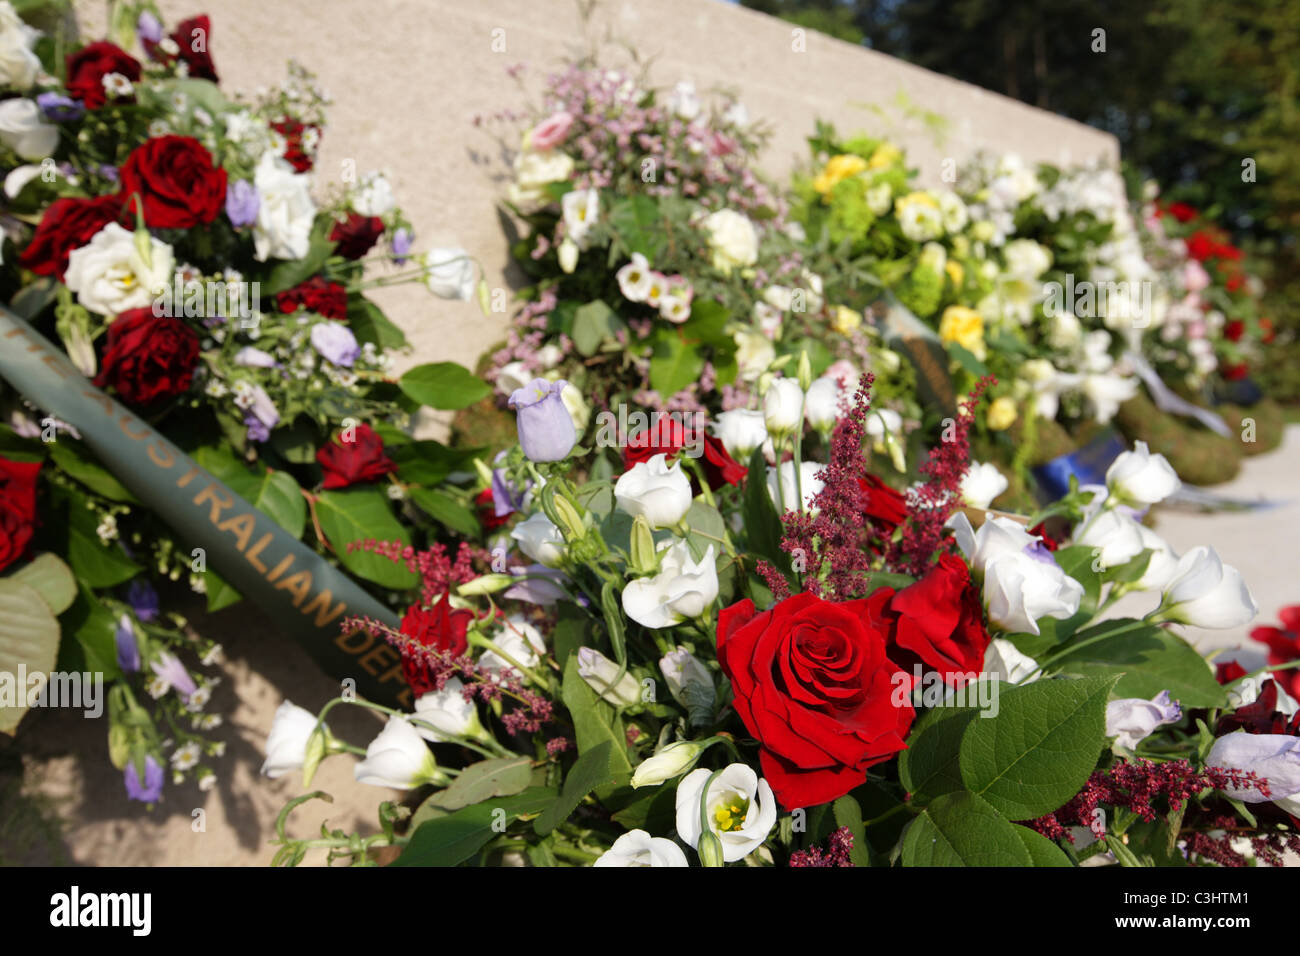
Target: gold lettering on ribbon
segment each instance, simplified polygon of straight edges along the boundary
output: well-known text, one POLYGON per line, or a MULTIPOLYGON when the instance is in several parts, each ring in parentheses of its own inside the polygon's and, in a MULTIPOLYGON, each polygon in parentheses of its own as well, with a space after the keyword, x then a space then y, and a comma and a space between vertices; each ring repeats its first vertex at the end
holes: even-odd
POLYGON ((266 566, 256 559, 260 554, 271 541, 273 537, 272 533, 266 532, 252 548, 245 553, 245 558, 257 571, 265 576, 267 572, 266 566))
POLYGON ((284 579, 275 585, 276 590, 289 590, 293 595, 293 604, 295 608, 300 608, 312 588, 312 573, 305 569, 295 573, 284 579))
POLYGON ((221 510, 234 507, 234 499, 223 492, 214 484, 207 484, 193 499, 194 506, 200 506, 205 502, 210 502, 209 515, 209 521, 216 526, 220 519, 221 510))
POLYGON ((346 603, 341 599, 331 611, 332 592, 328 589, 322 589, 308 605, 301 610, 306 617, 316 612, 315 625, 319 628, 323 628, 333 620, 343 614, 347 609, 346 603))
POLYGON ((256 520, 253 514, 249 513, 233 516, 217 526, 219 531, 229 531, 235 534, 238 549, 242 552, 247 548, 249 539, 256 528, 256 520))

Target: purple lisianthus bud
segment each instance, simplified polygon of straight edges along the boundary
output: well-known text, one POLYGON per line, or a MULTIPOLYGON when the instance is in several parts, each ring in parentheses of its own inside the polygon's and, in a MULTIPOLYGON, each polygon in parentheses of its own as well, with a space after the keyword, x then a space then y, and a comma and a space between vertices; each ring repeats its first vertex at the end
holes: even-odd
POLYGON ((494 512, 496 517, 503 517, 521 509, 524 496, 518 493, 514 486, 509 482, 503 469, 494 469, 492 473, 491 489, 494 503, 494 512))
POLYGON ((161 797, 164 781, 163 766, 151 755, 145 755, 143 781, 134 761, 129 761, 124 769, 124 783, 128 798, 147 803, 157 802, 161 797))
POLYGON ((143 11, 138 17, 136 29, 139 39, 144 43, 159 43, 163 38, 162 24, 150 11, 143 11))
POLYGON ((80 119, 85 114, 85 109, 82 103, 78 101, 54 92, 43 92, 36 97, 36 102, 47 120, 54 122, 71 122, 80 119))
POLYGON ((251 225, 257 220, 260 204, 260 196, 255 186, 246 180, 236 180, 230 184, 227 191, 225 207, 227 216, 233 226, 240 227, 251 225))
POLYGON ((119 619, 118 625, 115 633, 116 657, 118 665, 124 673, 131 674, 140 671, 140 658, 138 646, 130 615, 122 614, 119 619))
POLYGON ((542 379, 534 379, 527 385, 514 391, 509 398, 508 406, 517 411, 517 431, 520 444, 526 456, 533 462, 548 462, 562 460, 569 454, 577 440, 576 430, 569 412, 560 396, 568 382, 561 380, 553 382, 542 379))
POLYGON ((394 257, 394 262, 400 265, 405 263, 413 245, 413 237, 409 230, 403 227, 397 229, 391 239, 391 251, 394 257))
POLYGON ((352 332, 344 325, 338 322, 330 321, 319 323, 312 328, 310 336, 311 345, 321 356, 336 366, 351 367, 362 351, 352 332))
POLYGON ((100 174, 107 180, 116 184, 119 180, 119 171, 117 167, 110 164, 104 164, 99 167, 100 174))
POLYGON ((164 650, 159 655, 158 659, 151 662, 151 668, 158 677, 164 680, 184 698, 188 699, 197 689, 192 677, 178 658, 164 650))
POLYGON ((234 364, 246 367, 273 368, 277 363, 273 356, 264 351, 251 346, 247 346, 240 349, 233 358, 234 364))
POLYGON ((126 598, 138 619, 143 622, 151 622, 158 618, 159 608, 159 598, 156 591, 149 582, 140 578, 135 578, 129 585, 126 598))

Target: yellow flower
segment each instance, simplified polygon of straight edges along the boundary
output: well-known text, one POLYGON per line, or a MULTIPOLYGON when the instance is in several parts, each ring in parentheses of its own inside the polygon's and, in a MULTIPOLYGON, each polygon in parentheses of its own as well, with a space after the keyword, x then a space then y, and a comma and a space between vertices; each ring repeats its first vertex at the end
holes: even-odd
POLYGON ((954 260, 950 259, 945 263, 945 271, 951 279, 954 286, 958 287, 962 284, 964 277, 964 270, 960 263, 954 260))
POLYGON ((873 153, 869 161, 869 168, 874 170, 888 167, 903 160, 901 150, 891 144, 885 143, 878 147, 873 153))
POLYGON ((984 325, 983 318, 979 312, 972 308, 954 305, 945 309, 940 321, 939 336, 945 342, 955 342, 982 360, 985 353, 985 346, 983 337, 984 325))
POLYGON ((830 193, 837 184, 845 179, 867 170, 867 162, 860 157, 852 154, 841 154, 830 158, 820 174, 814 179, 813 186, 818 193, 824 196, 830 193))
POLYGON ((923 205, 938 210, 939 206, 937 199, 929 193, 924 191, 913 191, 907 195, 896 200, 896 205, 899 210, 913 203, 923 205))
POLYGON ((988 410, 986 417, 986 423, 991 430, 1000 431, 1007 429, 1015 422, 1018 416, 1016 404, 1011 398, 1004 396, 993 401, 988 410))
POLYGON ((843 335, 849 335, 860 327, 862 320, 861 313, 842 305, 837 307, 830 324, 833 330, 843 335))

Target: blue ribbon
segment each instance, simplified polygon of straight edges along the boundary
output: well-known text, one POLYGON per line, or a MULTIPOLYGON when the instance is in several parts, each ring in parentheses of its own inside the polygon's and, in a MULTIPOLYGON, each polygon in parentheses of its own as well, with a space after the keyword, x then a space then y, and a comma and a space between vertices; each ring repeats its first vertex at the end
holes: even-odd
POLYGON ((1120 435, 1113 430, 1109 430, 1080 449, 1069 454, 1060 456, 1030 470, 1038 482, 1039 493, 1049 502, 1063 497, 1069 490, 1070 476, 1076 477, 1079 484, 1104 484, 1106 471, 1118 456, 1126 450, 1126 445, 1120 435))

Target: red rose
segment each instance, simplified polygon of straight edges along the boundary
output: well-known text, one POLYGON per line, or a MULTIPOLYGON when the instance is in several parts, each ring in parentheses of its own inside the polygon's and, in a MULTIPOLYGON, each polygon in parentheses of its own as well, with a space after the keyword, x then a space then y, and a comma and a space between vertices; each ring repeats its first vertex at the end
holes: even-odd
MULTIPOLYGON (((467 630, 474 617, 473 611, 465 609, 452 609, 445 592, 431 610, 418 605, 411 606, 402 619, 400 631, 420 646, 458 656, 465 654, 468 649, 467 630)), ((402 663, 403 673, 416 698, 437 688, 428 664, 412 653, 404 652, 402 663)))
POLYGON ((361 482, 373 481, 396 469, 396 463, 384 455, 384 446, 382 440, 369 425, 363 424, 357 426, 349 441, 343 441, 341 436, 318 450, 316 457, 325 474, 323 487, 327 489, 343 488, 361 482))
POLYGON ((1234 381, 1243 379, 1247 377, 1249 373, 1249 367, 1244 363, 1234 363, 1221 366, 1221 373, 1223 378, 1227 381, 1234 381))
POLYGON ((768 611, 756 613, 753 601, 745 600, 725 609, 719 617, 717 636, 718 660, 734 687, 734 707, 748 730, 760 742, 760 765, 779 802, 788 809, 813 806, 837 799, 865 781, 867 769, 905 749, 904 739, 915 715, 909 699, 897 691, 907 686, 905 673, 887 656, 888 617, 885 608, 894 591, 883 587, 865 599, 834 603, 804 592, 784 600, 768 611))
POLYGON ((210 40, 210 21, 208 15, 201 15, 178 22, 176 31, 170 35, 180 49, 179 57, 187 64, 189 77, 206 79, 215 83, 219 80, 208 48, 210 40))
POLYGON ((110 384, 124 400, 133 405, 142 406, 181 394, 190 388, 200 349, 199 336, 186 324, 175 318, 154 316, 150 307, 122 312, 108 327, 107 344, 101 363, 101 370, 93 383, 100 388, 110 384))
POLYGON ((1247 671, 1236 660, 1215 664, 1215 676, 1218 683, 1222 685, 1227 685, 1247 675, 1247 671))
POLYGON ((503 515, 498 515, 495 506, 495 499, 491 488, 486 488, 476 496, 475 503, 480 521, 485 531, 492 531, 507 523, 514 512, 510 510, 503 515))
MULTIPOLYGON (((624 471, 639 463, 647 462, 658 453, 671 459, 683 451, 689 444, 694 446, 698 438, 688 442, 688 434, 684 426, 668 416, 658 416, 652 425, 627 438, 623 448, 624 471)), ((706 433, 702 438, 705 474, 712 489, 720 488, 724 484, 739 486, 747 475, 747 468, 733 459, 719 439, 706 433)))
POLYGON ((874 474, 858 480, 861 489, 865 513, 872 521, 890 532, 905 520, 908 514, 906 500, 903 495, 886 484, 874 474))
MULTIPOLYGON (((1269 647, 1268 664, 1273 665, 1285 664, 1300 658, 1300 604, 1280 609, 1279 615, 1281 627, 1263 626, 1252 629, 1251 638, 1269 647)), ((1293 670, 1276 672, 1271 675, 1293 698, 1300 694, 1300 672, 1293 670)))
POLYGON ((890 657, 904 667, 917 661, 939 672, 944 682, 954 687, 962 686, 972 674, 977 675, 982 671, 985 652, 991 639, 984 625, 982 605, 965 561, 951 554, 945 554, 921 579, 897 592, 889 602, 888 611, 897 615, 890 657))
POLYGON ((202 223, 211 223, 221 211, 226 192, 227 175, 224 169, 214 167, 211 154, 201 143, 190 137, 168 135, 147 140, 132 151, 121 169, 120 182, 123 195, 129 197, 135 192, 142 196, 146 225, 155 228, 190 228, 202 223))
POLYGON ((69 252, 87 244, 103 227, 112 222, 127 225, 123 210, 123 199, 119 196, 106 196, 89 199, 75 198, 61 198, 54 200, 43 216, 30 243, 19 257, 20 265, 38 275, 53 275, 62 282, 67 267, 69 252))
POLYGON ((17 462, 0 456, 0 571, 10 565, 23 554, 33 534, 36 509, 36 480, 40 467, 40 462, 17 462))
POLYGON ((302 308, 328 318, 342 320, 347 319, 347 292, 343 285, 325 279, 318 275, 311 278, 290 289, 279 293, 275 299, 282 313, 290 314, 302 308))
POLYGON ((1232 276, 1225 281, 1225 289, 1229 292, 1236 292, 1244 285, 1244 277, 1238 274, 1232 276))
POLYGON ((1198 261, 1203 261, 1213 255, 1216 245, 1212 238, 1203 231, 1198 231, 1186 240, 1188 255, 1198 261))
POLYGON ((270 124, 271 128, 285 137, 286 147, 283 158, 291 164, 297 172, 304 172, 313 169, 313 157, 304 144, 304 135, 308 129, 319 131, 316 125, 307 126, 295 119, 285 118, 270 124))
POLYGON ((1193 207, 1187 204, 1179 202, 1170 202, 1167 207, 1167 211, 1176 219, 1182 223, 1187 223, 1198 216, 1197 210, 1193 207))
POLYGON ((374 245, 383 234, 384 224, 380 218, 373 216, 368 218, 352 211, 346 220, 335 223, 328 238, 338 244, 334 251, 348 260, 357 260, 364 256, 374 245))
POLYGON ((1239 342, 1245 331, 1245 323, 1241 320, 1235 319, 1227 322, 1224 327, 1224 337, 1228 340, 1234 342, 1239 342))
POLYGON ((107 74, 118 73, 135 84, 141 77, 141 64, 115 44, 99 40, 66 57, 66 88, 72 96, 82 101, 88 110, 97 110, 104 106, 107 100, 103 79, 107 74))
POLYGON ((1060 547, 1060 543, 1047 533, 1045 522, 1041 522, 1027 530, 1029 534, 1038 537, 1049 551, 1054 552, 1060 547))

